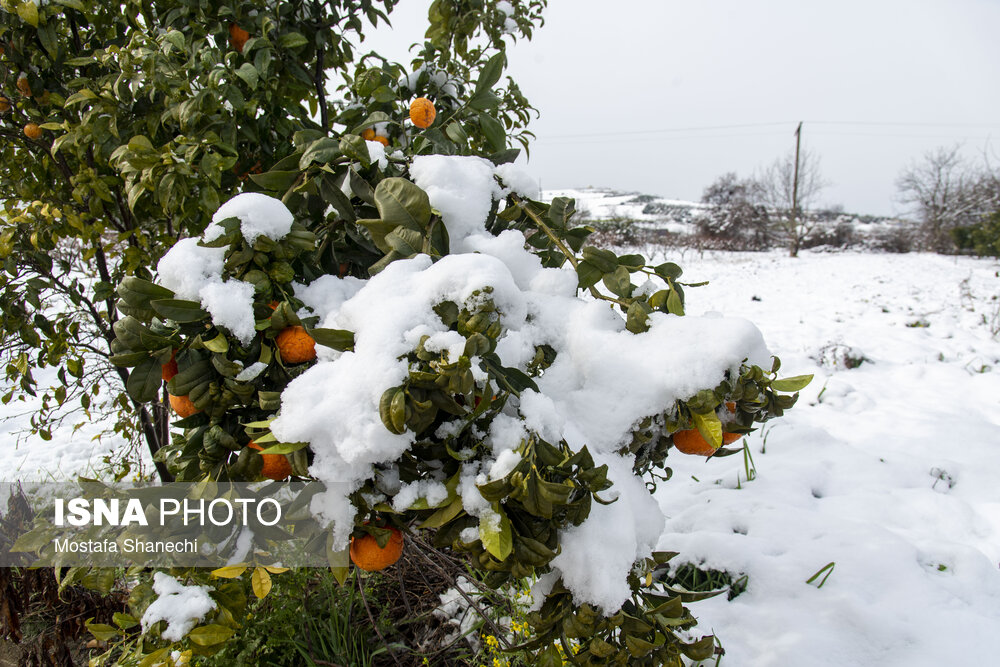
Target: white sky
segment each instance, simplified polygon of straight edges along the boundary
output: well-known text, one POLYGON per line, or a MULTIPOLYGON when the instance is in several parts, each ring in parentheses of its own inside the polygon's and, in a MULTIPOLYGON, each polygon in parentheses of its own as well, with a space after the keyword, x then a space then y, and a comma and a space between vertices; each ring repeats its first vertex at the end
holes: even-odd
MULTIPOLYGON (((508 49, 509 72, 542 115, 529 127, 537 135, 527 167, 546 189, 595 185, 697 201, 706 185, 727 170, 746 177, 794 147, 794 126, 803 120, 803 146, 819 154, 824 178, 830 182, 820 201, 860 213, 889 214, 903 212, 895 199, 895 179, 902 168, 932 148, 961 142, 971 159, 981 160, 985 150, 1000 162, 1000 0, 842 0, 822 3, 797 0, 668 0, 550 0, 543 25, 530 42, 519 42, 508 49)), ((407 45, 422 39, 429 0, 402 0, 391 16, 394 29, 379 28, 362 45, 408 65, 407 45)))

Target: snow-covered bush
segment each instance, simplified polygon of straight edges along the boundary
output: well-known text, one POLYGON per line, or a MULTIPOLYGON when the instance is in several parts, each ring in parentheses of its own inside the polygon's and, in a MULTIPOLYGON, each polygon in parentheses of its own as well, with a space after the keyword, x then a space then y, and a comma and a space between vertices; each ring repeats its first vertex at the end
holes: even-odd
POLYGON ((201 239, 180 241, 159 263, 157 283, 132 277, 121 285, 120 357, 155 392, 162 364, 178 364, 166 387, 173 396, 187 396, 197 412, 174 423, 179 431, 162 459, 180 480, 259 478, 267 456, 288 456, 292 474, 327 482, 327 491, 311 505, 314 513, 330 523, 334 550, 346 550, 351 537, 392 525, 407 531, 432 530, 436 546, 465 553, 491 586, 535 575, 538 606, 530 618, 540 656, 554 656, 552 643, 565 634, 585 642, 581 658, 661 661, 712 653, 712 638, 689 644, 674 632, 694 622, 677 597, 646 582, 667 557, 653 553, 664 519, 647 486, 670 475, 665 463, 675 432, 694 428, 715 449, 727 433, 745 433, 793 404, 801 379, 774 380, 778 366, 751 323, 719 316, 684 317, 684 287, 675 264, 647 266, 644 258, 585 245, 589 228, 574 227, 572 200, 533 201, 529 178, 503 160, 470 155, 413 154, 423 138, 410 128, 408 145, 386 157, 383 146, 351 134, 302 142, 295 157, 301 166, 282 202, 259 194, 241 194, 221 207, 201 239), (315 360, 288 362, 281 333, 300 325, 319 348, 315 360), (324 258, 338 271, 326 274, 324 258))

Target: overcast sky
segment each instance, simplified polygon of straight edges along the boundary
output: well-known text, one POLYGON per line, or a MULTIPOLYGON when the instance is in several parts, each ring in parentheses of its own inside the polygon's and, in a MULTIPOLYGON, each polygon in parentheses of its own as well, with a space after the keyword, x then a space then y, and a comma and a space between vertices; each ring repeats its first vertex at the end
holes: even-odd
MULTIPOLYGON (((546 188, 604 186, 696 201, 713 178, 731 170, 745 177, 794 148, 794 129, 803 120, 803 146, 819 154, 824 178, 830 183, 820 200, 860 213, 899 214, 894 183, 900 170, 932 148, 962 143, 970 159, 980 159, 985 149, 1000 162, 1000 0, 839 0, 835 2, 804 2, 800 0, 644 0, 550 0, 543 27, 531 39, 508 48, 509 72, 542 115, 530 127, 537 135, 527 167, 546 188)), ((402 0, 391 16, 394 29, 380 28, 362 46, 408 64, 407 45, 422 39, 429 0, 402 0)))

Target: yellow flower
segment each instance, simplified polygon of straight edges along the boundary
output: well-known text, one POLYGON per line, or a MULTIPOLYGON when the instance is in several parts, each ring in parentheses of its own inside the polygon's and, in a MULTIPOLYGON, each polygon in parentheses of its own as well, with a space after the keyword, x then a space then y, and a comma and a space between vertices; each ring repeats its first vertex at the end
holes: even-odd
POLYGON ((485 639, 485 642, 488 647, 492 649, 498 648, 499 643, 496 637, 492 635, 488 635, 485 639))

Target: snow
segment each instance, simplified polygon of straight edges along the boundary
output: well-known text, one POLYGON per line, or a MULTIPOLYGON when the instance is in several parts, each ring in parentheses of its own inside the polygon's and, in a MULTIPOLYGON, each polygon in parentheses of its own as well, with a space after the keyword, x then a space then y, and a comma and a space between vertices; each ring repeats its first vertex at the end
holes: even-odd
POLYGON ((377 141, 365 141, 369 155, 369 159, 372 164, 377 164, 379 169, 384 169, 387 167, 388 163, 384 145, 377 141))
POLYGON ((507 163, 496 166, 495 173, 508 188, 517 194, 530 199, 538 199, 540 194, 537 180, 531 174, 520 167, 512 163, 507 163))
POLYGON ((210 283, 221 281, 225 255, 225 248, 209 248, 198 245, 199 238, 180 239, 162 258, 156 266, 160 284, 174 292, 178 299, 198 300, 201 288, 210 283))
POLYGON ((203 234, 204 241, 212 241, 222 235, 223 230, 220 223, 229 218, 238 218, 241 223, 241 232, 247 242, 251 244, 262 235, 274 240, 280 240, 289 232, 294 219, 287 207, 278 199, 259 193, 241 193, 222 204, 213 216, 212 221, 203 234))
POLYGON ((209 596, 212 587, 204 586, 184 586, 171 576, 161 572, 154 572, 153 590, 159 597, 149 605, 142 617, 141 624, 144 633, 159 621, 167 621, 167 626, 161 633, 162 638, 172 642, 181 641, 208 612, 216 608, 216 604, 209 596))
POLYGON ((494 166, 486 159, 474 156, 455 156, 430 155, 414 157, 410 172, 413 182, 427 192, 431 205, 440 212, 451 242, 453 252, 463 250, 465 238, 482 231, 494 198, 499 196, 500 190, 494 178, 494 166))
POLYGON ((560 552, 552 561, 553 568, 558 571, 578 604, 587 603, 598 607, 609 615, 617 611, 625 601, 631 597, 631 590, 626 580, 635 560, 648 556, 655 546, 664 526, 664 518, 642 481, 633 474, 631 460, 612 454, 599 454, 594 458, 597 465, 607 464, 609 468, 608 478, 615 484, 606 495, 608 500, 618 498, 609 505, 592 502, 590 517, 579 526, 568 529, 561 536, 560 552))
POLYGON ((254 317, 252 307, 255 288, 253 284, 237 280, 229 280, 224 282, 211 282, 202 287, 199 293, 201 303, 209 313, 213 322, 218 325, 225 327, 245 345, 249 345, 256 334, 254 317))
POLYGON ((683 561, 748 576, 748 590, 730 602, 723 596, 691 605, 700 627, 718 633, 730 664, 827 666, 881 664, 924 666, 973 662, 1000 649, 996 627, 1000 617, 1000 512, 995 475, 1000 466, 1000 342, 989 326, 998 312, 997 261, 927 255, 808 254, 797 260, 772 253, 689 256, 682 262, 687 280, 711 279, 709 286, 688 292, 691 309, 708 308, 744 315, 758 323, 788 372, 817 374, 794 410, 747 439, 758 477, 747 483, 742 456, 713 461, 671 456, 674 478, 660 487, 656 497, 668 518, 659 548, 679 552, 683 561), (867 360, 852 369, 825 361, 830 344, 851 346, 867 360), (821 589, 804 582, 831 561, 835 568, 821 589))
MULTIPOLYGON (((236 280, 224 280, 222 276, 226 248, 208 248, 198 245, 200 239, 188 238, 177 242, 159 261, 157 269, 160 284, 175 292, 177 298, 198 301, 209 313, 214 324, 226 328, 246 346, 252 342, 256 332, 253 311, 254 288, 252 284, 236 280)), ((230 218, 237 218, 241 221, 240 231, 246 241, 251 244, 262 235, 274 240, 281 240, 290 230, 294 219, 285 205, 277 199, 258 193, 241 193, 220 206, 200 240, 210 242, 220 237, 223 231, 220 222, 230 218)))

